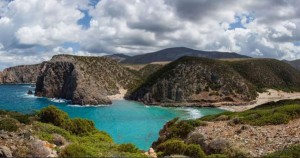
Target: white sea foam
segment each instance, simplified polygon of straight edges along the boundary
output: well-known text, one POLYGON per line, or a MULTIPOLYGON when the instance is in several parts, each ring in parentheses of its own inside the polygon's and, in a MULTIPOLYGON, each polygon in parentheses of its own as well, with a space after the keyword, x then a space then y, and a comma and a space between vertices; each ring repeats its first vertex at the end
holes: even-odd
POLYGON ((57 103, 66 103, 70 101, 68 100, 62 99, 52 98, 48 98, 49 101, 57 103))
POLYGON ((184 111, 188 113, 187 119, 196 119, 202 117, 201 111, 199 109, 193 108, 179 107, 181 108, 176 108, 177 110, 184 111))
POLYGON ((111 105, 75 105, 69 104, 66 106, 75 107, 85 108, 88 107, 106 107, 111 105))

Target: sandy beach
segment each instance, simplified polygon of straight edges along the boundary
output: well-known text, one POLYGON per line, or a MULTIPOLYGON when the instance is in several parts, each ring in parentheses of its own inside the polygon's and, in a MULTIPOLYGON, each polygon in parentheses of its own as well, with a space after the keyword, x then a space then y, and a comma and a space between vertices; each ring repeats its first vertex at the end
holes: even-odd
POLYGON ((247 105, 233 106, 222 106, 218 108, 230 111, 237 112, 238 112, 247 110, 255 107, 262 104, 269 102, 282 100, 289 99, 300 99, 300 92, 298 92, 290 93, 286 92, 270 89, 266 91, 268 92, 259 93, 259 95, 257 98, 255 103, 247 105))
POLYGON ((119 94, 111 95, 107 97, 111 100, 123 100, 125 96, 125 95, 127 92, 127 90, 122 87, 119 87, 119 94))

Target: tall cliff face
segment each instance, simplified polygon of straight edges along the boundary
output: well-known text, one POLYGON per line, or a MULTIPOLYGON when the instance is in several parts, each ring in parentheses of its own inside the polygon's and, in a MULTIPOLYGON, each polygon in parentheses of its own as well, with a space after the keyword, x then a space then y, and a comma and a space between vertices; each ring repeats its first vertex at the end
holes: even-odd
POLYGON ((202 103, 209 102, 207 103, 218 102, 236 102, 249 101, 255 99, 256 93, 253 86, 232 68, 222 61, 212 60, 212 59, 189 57, 183 57, 174 62, 171 63, 160 69, 149 77, 145 82, 130 95, 126 98, 134 100, 141 101, 147 104, 172 103, 202 103))
POLYGON ((25 83, 35 83, 40 69, 40 65, 38 64, 36 65, 25 65, 8 68, 1 72, 0 73, 0 84, 6 84, 25 83))
POLYGON ((115 61, 111 59, 103 57, 86 57, 63 55, 54 56, 52 60, 48 62, 43 63, 41 71, 36 86, 36 95, 41 96, 55 98, 61 98, 71 100, 73 104, 85 105, 89 105, 110 104, 112 101, 107 97, 110 95, 114 95, 119 93, 119 88, 121 87, 127 89, 131 88, 140 79, 137 77, 126 68, 125 68, 120 65, 115 61))

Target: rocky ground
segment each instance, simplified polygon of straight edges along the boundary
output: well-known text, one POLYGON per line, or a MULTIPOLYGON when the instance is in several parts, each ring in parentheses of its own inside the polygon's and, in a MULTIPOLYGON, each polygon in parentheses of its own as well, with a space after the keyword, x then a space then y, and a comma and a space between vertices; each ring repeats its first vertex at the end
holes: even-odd
POLYGON ((251 156, 252 157, 260 157, 269 153, 276 151, 281 150, 291 145, 300 143, 300 119, 296 119, 291 121, 287 124, 277 125, 258 126, 242 125, 238 124, 232 126, 228 125, 228 121, 208 122, 208 125, 199 127, 192 133, 191 133, 189 137, 199 134, 203 136, 203 144, 207 150, 217 150, 222 147, 227 146, 233 147, 238 150, 251 156))
MULTIPOLYGON (((49 143, 49 142, 41 140, 34 136, 30 127, 32 127, 29 125, 25 126, 25 125, 19 129, 17 132, 9 132, 2 130, 0 130, 0 157, 56 157, 58 156, 56 150, 53 149, 58 148, 62 148, 63 146, 62 141, 57 141, 57 145, 49 143)), ((57 136, 57 138, 62 138, 59 136, 57 136)))

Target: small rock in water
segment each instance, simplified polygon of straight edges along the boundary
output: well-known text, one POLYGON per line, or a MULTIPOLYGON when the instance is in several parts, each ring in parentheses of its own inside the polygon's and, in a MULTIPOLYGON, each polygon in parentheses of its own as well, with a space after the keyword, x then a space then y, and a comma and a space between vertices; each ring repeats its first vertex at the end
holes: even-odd
POLYGON ((33 95, 33 92, 30 90, 29 89, 27 94, 29 95, 33 95))

